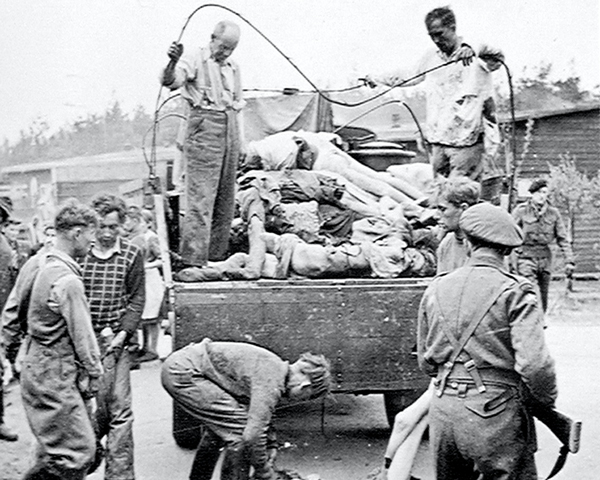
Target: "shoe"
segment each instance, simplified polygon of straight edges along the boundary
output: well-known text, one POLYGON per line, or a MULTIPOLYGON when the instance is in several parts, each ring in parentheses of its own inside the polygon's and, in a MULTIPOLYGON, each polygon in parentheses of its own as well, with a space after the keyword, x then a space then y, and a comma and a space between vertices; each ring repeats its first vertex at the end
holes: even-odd
POLYGON ((159 358, 158 354, 151 352, 146 352, 141 356, 137 358, 140 363, 145 362, 153 361, 158 359, 159 358))
POLYGON ((18 436, 15 432, 11 430, 4 423, 0 423, 0 440, 4 440, 6 441, 13 442, 18 440, 18 436))

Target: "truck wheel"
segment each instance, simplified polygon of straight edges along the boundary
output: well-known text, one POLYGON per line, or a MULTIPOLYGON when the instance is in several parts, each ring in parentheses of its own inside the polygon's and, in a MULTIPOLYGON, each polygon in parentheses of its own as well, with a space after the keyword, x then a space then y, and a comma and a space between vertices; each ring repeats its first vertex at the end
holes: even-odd
POLYGON ((198 445, 201 437, 202 427, 198 420, 192 416, 175 403, 173 403, 173 415, 172 432, 174 440, 179 447, 186 449, 195 449, 198 445))
POLYGON ((424 393, 425 389, 413 389, 411 390, 404 390, 385 392, 384 395, 384 401, 386 414, 389 426, 393 428, 396 415, 398 413, 410 405, 424 393))

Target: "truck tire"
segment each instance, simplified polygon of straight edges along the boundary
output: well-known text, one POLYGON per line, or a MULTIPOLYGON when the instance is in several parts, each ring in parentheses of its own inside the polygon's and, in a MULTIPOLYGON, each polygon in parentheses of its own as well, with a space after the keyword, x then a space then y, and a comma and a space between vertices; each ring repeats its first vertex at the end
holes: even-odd
POLYGON ((173 411, 172 434, 175 441, 178 446, 185 449, 194 449, 198 446, 202 432, 202 427, 198 420, 192 416, 174 402, 173 405, 173 411))
POLYGON ((413 389, 411 390, 404 390, 385 392, 384 395, 384 401, 386 414, 389 426, 393 428, 396 415, 398 413, 410 405, 424 393, 426 389, 413 389))

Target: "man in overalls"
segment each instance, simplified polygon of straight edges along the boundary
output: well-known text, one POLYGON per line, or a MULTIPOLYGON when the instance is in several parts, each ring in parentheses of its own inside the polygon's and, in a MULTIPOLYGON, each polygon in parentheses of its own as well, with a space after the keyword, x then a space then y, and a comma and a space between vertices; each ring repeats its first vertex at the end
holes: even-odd
POLYGON ((222 21, 216 25, 209 44, 182 58, 183 44, 173 43, 168 51, 170 62, 163 71, 162 84, 172 90, 180 89, 182 96, 189 104, 186 136, 183 142, 186 202, 187 206, 181 229, 180 255, 185 265, 203 267, 209 261, 223 260, 227 251, 230 228, 234 213, 236 173, 239 159, 241 138, 238 118, 243 102, 239 67, 229 58, 239 42, 240 29, 234 22, 222 21))
POLYGON ((534 425, 525 405, 526 399, 552 408, 557 395, 554 363, 545 344, 542 315, 533 285, 524 278, 511 275, 504 270, 504 257, 522 243, 523 235, 513 218, 502 209, 486 202, 468 208, 461 216, 459 225, 466 237, 472 252, 466 265, 450 273, 438 275, 425 292, 420 307, 418 325, 418 357, 421 368, 434 378, 435 391, 429 408, 430 436, 434 456, 437 479, 536 479, 534 425))

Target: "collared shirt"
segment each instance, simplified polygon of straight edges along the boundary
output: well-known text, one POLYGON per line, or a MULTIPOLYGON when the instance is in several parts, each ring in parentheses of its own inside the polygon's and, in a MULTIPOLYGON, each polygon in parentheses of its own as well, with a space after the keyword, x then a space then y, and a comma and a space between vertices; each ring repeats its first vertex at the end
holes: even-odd
POLYGON ((451 358, 454 348, 445 332, 448 327, 458 340, 474 318, 484 316, 458 357, 458 362, 465 362, 472 359, 478 369, 492 368, 507 371, 516 371, 531 391, 534 397, 546 405, 552 405, 557 394, 554 364, 544 340, 543 315, 539 307, 534 288, 530 282, 523 278, 511 275, 503 270, 503 258, 486 250, 474 250, 466 265, 450 273, 437 276, 426 290, 419 309, 417 346, 419 364, 423 370, 432 375, 451 358), (495 302, 488 308, 487 302, 495 302))
POLYGON ((550 254, 549 245, 555 240, 565 257, 565 261, 569 263, 573 261, 573 256, 571 246, 570 239, 558 209, 546 202, 541 208, 538 208, 531 199, 526 202, 517 205, 513 212, 513 216, 519 226, 523 231, 524 238, 523 245, 519 250, 525 254, 536 252, 550 254))
POLYGON ((107 252, 100 252, 93 247, 82 260, 83 281, 89 301, 94 330, 98 333, 105 327, 111 327, 116 334, 121 329, 132 335, 136 330, 143 310, 145 299, 145 285, 143 252, 130 242, 119 237, 116 245, 107 252))
POLYGON ((100 353, 92 326, 89 309, 83 286, 80 267, 72 257, 57 249, 51 249, 40 266, 39 271, 34 282, 28 312, 28 336, 40 344, 49 347, 57 344, 65 338, 69 338, 76 356, 91 376, 97 377, 103 372, 100 360, 100 353))
MULTIPOLYGON (((403 86, 410 86, 424 82, 426 98, 426 115, 425 136, 429 142, 454 147, 472 146, 480 140, 484 128, 482 115, 484 102, 494 95, 491 73, 484 61, 476 56, 469 66, 464 66, 461 61, 444 66, 417 78, 403 86)), ((388 85, 399 83, 402 79, 409 79, 420 73, 445 64, 453 59, 453 55, 449 56, 436 48, 427 51, 416 68, 411 71, 398 71, 379 80, 388 85)))
POLYGON ((241 81, 239 68, 235 62, 228 58, 221 65, 211 57, 210 48, 199 48, 190 55, 184 55, 177 64, 174 70, 174 82, 167 87, 172 90, 180 88, 182 97, 186 99, 190 105, 207 109, 222 110, 232 109, 238 111, 242 109, 244 105, 242 94, 241 81))

